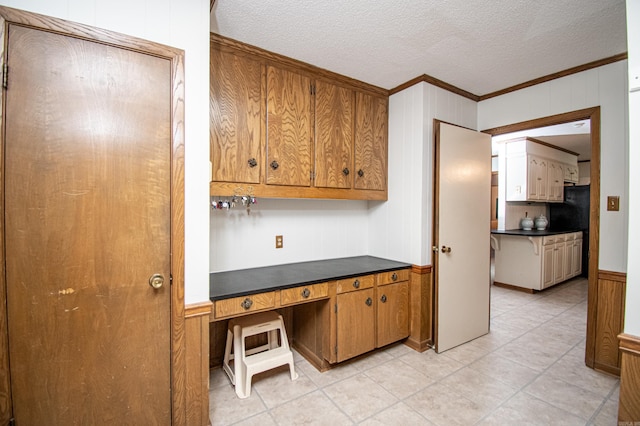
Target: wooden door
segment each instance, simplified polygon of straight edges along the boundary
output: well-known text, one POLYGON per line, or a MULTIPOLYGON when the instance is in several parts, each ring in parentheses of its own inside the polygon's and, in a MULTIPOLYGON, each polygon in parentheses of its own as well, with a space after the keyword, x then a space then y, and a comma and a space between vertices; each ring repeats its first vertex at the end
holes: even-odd
POLYGON ((381 347, 405 338, 409 335, 409 285, 407 281, 377 287, 377 336, 376 347, 381 347))
POLYGON ((434 254, 436 296, 435 305, 435 346, 437 352, 441 352, 486 334, 489 330, 490 258, 490 219, 491 155, 491 139, 489 135, 436 121, 434 245, 437 250, 434 254))
POLYGON ((18 425, 125 424, 169 424, 171 420, 171 294, 170 281, 172 69, 170 60, 84 39, 10 24, 8 32, 7 60, 10 71, 6 91, 4 165, 4 207, 9 361, 14 416, 18 425), (164 286, 154 290, 148 282, 153 273, 164 277, 164 286))
POLYGON ((353 180, 353 132, 354 96, 353 91, 324 81, 318 80, 315 85, 315 180, 315 187, 334 188, 351 188, 353 180))
POLYGON ((384 191, 386 187, 387 166, 388 114, 388 98, 376 97, 360 92, 356 92, 355 155, 355 182, 354 186, 356 189, 377 190, 384 191))
POLYGON ((260 183, 260 169, 264 166, 264 160, 261 154, 261 142, 264 117, 262 86, 262 64, 258 60, 221 50, 220 46, 212 43, 210 51, 210 136, 212 171, 212 181, 248 183, 260 183))
POLYGON ((304 75, 271 66, 267 70, 267 150, 266 183, 277 185, 310 186, 311 182, 311 152, 313 133, 312 107, 310 79, 304 75))
POLYGON ((337 361, 340 362, 367 352, 375 348, 375 328, 374 293, 373 288, 337 294, 337 361))

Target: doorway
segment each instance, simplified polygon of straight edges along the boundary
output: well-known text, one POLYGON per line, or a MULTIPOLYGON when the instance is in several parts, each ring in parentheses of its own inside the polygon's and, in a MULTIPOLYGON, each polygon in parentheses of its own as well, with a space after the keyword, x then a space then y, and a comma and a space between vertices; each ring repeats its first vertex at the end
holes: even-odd
POLYGON ((599 252, 599 223, 600 201, 600 107, 590 108, 522 122, 482 131, 494 136, 584 120, 589 120, 590 128, 591 159, 590 164, 590 201, 589 224, 590 230, 588 244, 589 261, 588 272, 588 303, 585 364, 593 369, 595 360, 595 340, 596 336, 595 311, 597 299, 598 262, 599 252))

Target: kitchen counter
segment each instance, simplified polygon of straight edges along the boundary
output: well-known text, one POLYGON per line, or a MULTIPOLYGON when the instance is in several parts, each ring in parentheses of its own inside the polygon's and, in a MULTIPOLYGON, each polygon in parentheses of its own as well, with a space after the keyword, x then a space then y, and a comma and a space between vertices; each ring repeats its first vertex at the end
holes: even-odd
POLYGON ((491 230, 491 234, 498 235, 511 235, 518 236, 537 237, 555 235, 568 233, 580 231, 579 229, 574 229, 554 230, 550 229, 542 230, 530 230, 514 229, 509 230, 491 230))
POLYGON ((370 256, 351 257, 295 263, 264 267, 213 273, 210 274, 210 300, 214 301, 224 299, 260 293, 273 290, 282 289, 371 274, 409 268, 411 264, 370 256))

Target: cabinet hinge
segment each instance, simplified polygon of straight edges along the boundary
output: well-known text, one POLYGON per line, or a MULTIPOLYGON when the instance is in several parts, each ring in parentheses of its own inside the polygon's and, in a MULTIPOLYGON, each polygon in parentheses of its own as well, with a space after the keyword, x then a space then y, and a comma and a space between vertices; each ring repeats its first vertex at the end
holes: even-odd
POLYGON ((314 84, 310 84, 310 93, 311 95, 315 95, 316 91, 315 90, 315 86, 314 84))
POLYGON ((334 306, 334 313, 337 313, 338 311, 338 306, 336 303, 334 306))
POLYGON ((8 85, 8 66, 6 62, 5 62, 3 66, 2 73, 3 74, 2 79, 2 87, 5 89, 7 89, 8 85))
POLYGON ((170 273, 169 278, 170 285, 173 285, 173 278, 171 274, 170 273))
POLYGON ((337 344, 334 348, 334 352, 337 357, 338 351, 337 344))
POLYGON ((15 418, 11 418, 8 423, 8 426, 15 426, 15 418))
POLYGON ((315 180, 316 174, 315 172, 311 171, 310 172, 310 178, 312 181, 315 180))

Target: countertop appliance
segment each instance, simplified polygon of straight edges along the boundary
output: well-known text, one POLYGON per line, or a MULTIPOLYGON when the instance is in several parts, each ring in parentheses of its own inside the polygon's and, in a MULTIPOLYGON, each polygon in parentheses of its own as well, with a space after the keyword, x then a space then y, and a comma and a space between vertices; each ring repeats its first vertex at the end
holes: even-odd
POLYGON ((582 276, 587 276, 588 272, 589 226, 590 204, 590 185, 582 185, 578 186, 565 186, 564 191, 564 203, 549 203, 549 226, 551 230, 578 230, 583 232, 582 272, 582 276))

